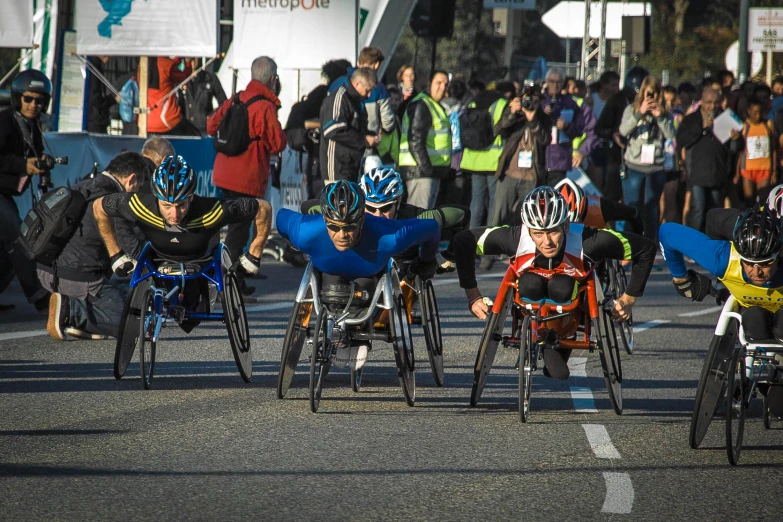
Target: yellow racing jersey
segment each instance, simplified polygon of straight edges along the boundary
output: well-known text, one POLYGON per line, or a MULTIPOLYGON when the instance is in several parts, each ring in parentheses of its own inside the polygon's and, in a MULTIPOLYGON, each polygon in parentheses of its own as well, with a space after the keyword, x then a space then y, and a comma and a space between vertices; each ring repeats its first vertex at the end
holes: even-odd
POLYGON ((726 287, 741 306, 744 307, 759 306, 767 310, 775 312, 783 308, 783 287, 769 288, 754 285, 745 281, 743 268, 741 264, 741 257, 732 243, 728 266, 723 276, 718 278, 726 287))

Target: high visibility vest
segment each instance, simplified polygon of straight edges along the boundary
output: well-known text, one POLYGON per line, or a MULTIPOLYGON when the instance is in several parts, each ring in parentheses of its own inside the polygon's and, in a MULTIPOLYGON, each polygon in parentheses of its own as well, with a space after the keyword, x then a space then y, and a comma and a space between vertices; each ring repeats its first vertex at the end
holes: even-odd
POLYGON ((382 158, 388 155, 391 157, 395 164, 398 162, 400 143, 399 129, 396 127, 390 133, 383 132, 381 139, 377 146, 378 153, 382 158))
MULTIPOLYGON (((573 153, 577 153, 582 144, 586 138, 586 133, 582 133, 584 134, 573 139, 572 144, 573 153)), ((585 99, 574 96, 573 98, 581 109, 585 99)))
MULTIPOLYGON (((449 119, 444 109, 426 93, 420 93, 411 102, 421 101, 427 106, 432 118, 432 125, 428 132, 426 143, 428 156, 433 167, 449 166, 451 162, 452 148, 451 128, 449 119)), ((416 166, 417 164, 409 148, 408 133, 410 126, 410 119, 406 110, 403 120, 401 132, 399 149, 398 166, 416 166)))
POLYGON ((770 288, 757 286, 745 281, 743 276, 744 270, 741 263, 741 257, 732 243, 731 248, 730 257, 727 269, 723 276, 718 278, 726 287, 730 291, 732 295, 742 307, 758 306, 775 313, 783 307, 783 288, 770 288))
MULTIPOLYGON (((503 150, 504 141, 499 134, 488 148, 481 150, 475 150, 464 148, 460 168, 471 171, 484 172, 495 172, 498 167, 499 160, 503 150)), ((506 99, 501 97, 490 106, 488 110, 492 115, 493 125, 497 125, 501 118, 504 109, 508 103, 506 99)), ((476 108, 475 103, 471 102, 467 108, 476 108)))

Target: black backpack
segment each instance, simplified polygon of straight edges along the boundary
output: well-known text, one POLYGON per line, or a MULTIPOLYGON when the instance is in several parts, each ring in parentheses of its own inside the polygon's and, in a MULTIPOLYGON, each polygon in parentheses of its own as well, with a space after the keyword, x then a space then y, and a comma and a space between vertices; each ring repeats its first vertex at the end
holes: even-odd
POLYGON ((67 244, 81 224, 88 207, 88 200, 81 192, 64 187, 60 187, 45 194, 26 215, 20 228, 19 244, 28 258, 47 266, 52 266, 67 244))
POLYGON ((481 150, 490 146, 494 141, 493 124, 493 120, 492 116, 486 107, 482 108, 468 108, 459 116, 460 130, 460 137, 463 148, 474 150, 481 150))
POLYGON ((214 142, 214 147, 217 152, 222 153, 228 156, 237 156, 243 154, 248 148, 252 141, 260 140, 260 137, 251 138, 249 134, 249 121, 248 106, 255 102, 262 100, 264 97, 260 95, 253 97, 246 102, 241 102, 238 93, 232 98, 230 106, 224 115, 218 127, 214 142))

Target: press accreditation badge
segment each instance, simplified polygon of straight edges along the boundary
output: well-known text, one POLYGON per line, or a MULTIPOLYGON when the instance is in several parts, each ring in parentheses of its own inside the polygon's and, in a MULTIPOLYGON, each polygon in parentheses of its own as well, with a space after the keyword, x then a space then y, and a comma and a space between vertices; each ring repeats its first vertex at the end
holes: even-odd
POLYGON ((519 151, 518 158, 517 167, 520 168, 528 168, 528 169, 533 167, 533 162, 532 151, 519 151))
POLYGON ((654 164, 655 160, 655 144, 643 144, 642 147, 640 160, 641 164, 650 165, 654 164))

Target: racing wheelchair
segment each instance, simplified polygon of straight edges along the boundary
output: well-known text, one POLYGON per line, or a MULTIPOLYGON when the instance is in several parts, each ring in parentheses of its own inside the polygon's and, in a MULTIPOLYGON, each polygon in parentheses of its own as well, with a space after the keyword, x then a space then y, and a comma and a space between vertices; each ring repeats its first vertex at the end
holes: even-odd
MULTIPOLYGON (((696 394, 689 435, 689 444, 692 449, 697 449, 703 440, 715 415, 724 400, 726 445, 728 460, 731 465, 737 465, 740 457, 746 414, 751 400, 757 396, 758 385, 783 385, 783 381, 775 376, 783 370, 782 358, 783 346, 779 343, 751 342, 746 339, 742 326, 742 317, 739 312, 740 306, 733 296, 728 295, 724 304, 702 369, 696 394)), ((765 429, 770 429, 775 416, 771 412, 765 395, 763 402, 763 422, 765 429)), ((710 294, 719 298, 718 292, 711 288, 710 294)))
MULTIPOLYGON (((283 399, 287 393, 298 365, 305 342, 311 347, 309 390, 310 410, 315 413, 319 408, 324 383, 338 349, 350 346, 352 341, 381 341, 392 344, 401 387, 407 404, 413 407, 415 400, 414 349, 410 326, 410 318, 402 292, 398 266, 392 258, 377 284, 372 297, 352 283, 338 295, 331 288, 328 293, 322 292, 321 273, 310 263, 306 268, 298 290, 284 340, 278 378, 277 397, 283 399), (377 328, 376 323, 384 311, 388 311, 388 326, 377 328)), ((358 392, 361 385, 362 367, 351 369, 351 385, 354 392, 358 392)))
POLYGON ((538 362, 543 359, 543 350, 556 348, 598 350, 612 407, 618 415, 622 413, 622 375, 618 337, 618 325, 612 317, 614 295, 605 291, 593 269, 586 280, 579 283, 577 297, 572 302, 560 304, 549 301, 529 302, 519 298, 517 290, 517 275, 513 266, 509 266, 486 321, 474 368, 474 378, 470 401, 472 408, 477 405, 493 363, 499 344, 519 350, 517 365, 519 373, 519 414, 521 422, 527 422, 530 412, 532 373, 538 369, 538 362), (503 335, 507 317, 510 312, 512 321, 510 335, 503 335))
POLYGON ((242 379, 249 383, 252 376, 252 356, 248 323, 237 277, 231 265, 228 251, 221 242, 210 257, 186 262, 158 258, 148 242, 140 253, 139 260, 130 280, 131 292, 126 301, 116 347, 114 362, 114 377, 119 380, 123 377, 137 347, 139 352, 141 378, 145 390, 152 386, 158 340, 164 323, 177 322, 187 333, 201 321, 222 321, 226 324, 228 335, 235 361, 242 379), (210 290, 211 285, 219 293, 222 303, 222 312, 216 313, 210 312, 211 305, 210 290))

